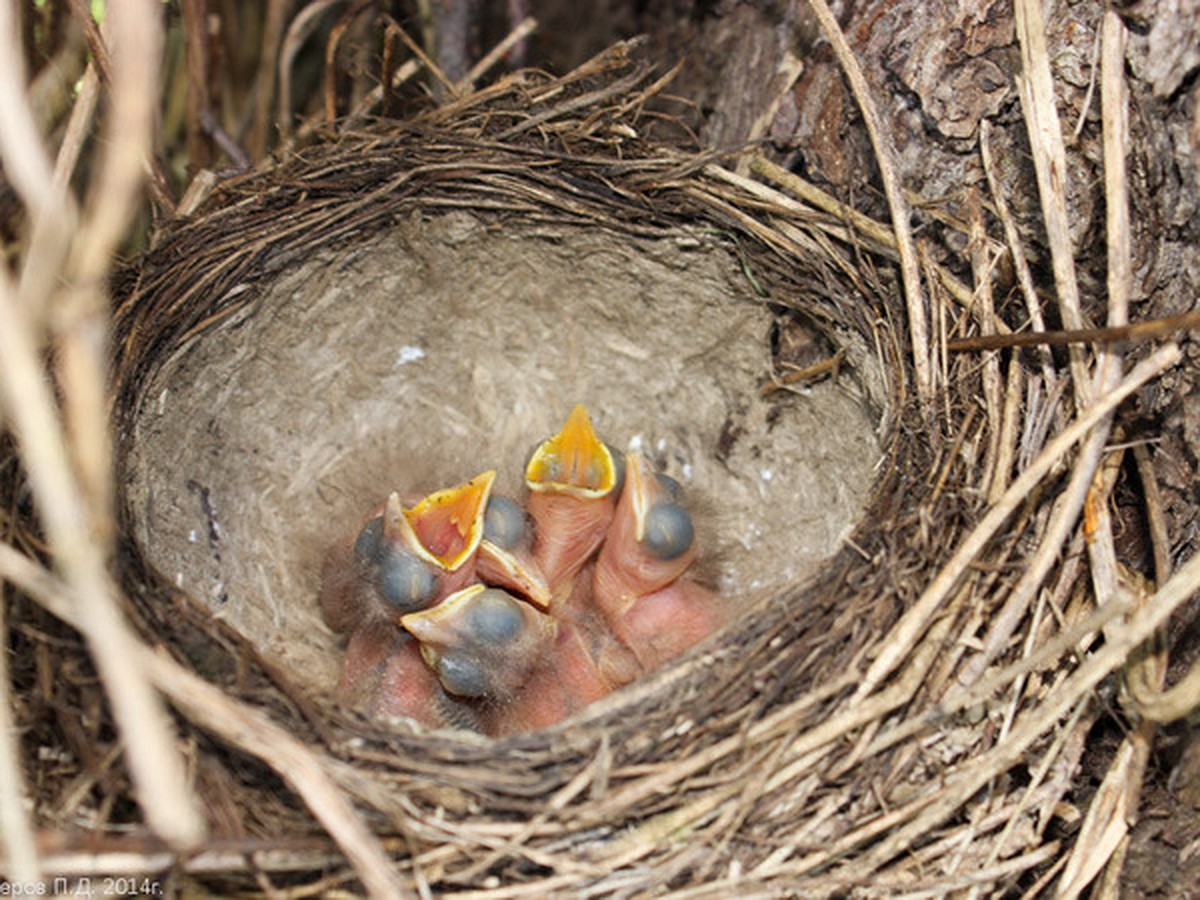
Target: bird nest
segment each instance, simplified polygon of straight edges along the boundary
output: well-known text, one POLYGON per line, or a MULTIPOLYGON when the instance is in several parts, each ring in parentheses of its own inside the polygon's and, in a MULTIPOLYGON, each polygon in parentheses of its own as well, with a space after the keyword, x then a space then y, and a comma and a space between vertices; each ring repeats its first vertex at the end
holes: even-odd
POLYGON ((1020 300, 992 307, 985 258, 1004 249, 977 229, 970 242, 979 288, 963 286, 971 258, 911 268, 907 241, 758 157, 718 160, 651 139, 647 104, 662 86, 620 46, 566 79, 524 72, 398 125, 338 132, 261 172, 225 181, 191 216, 169 223, 119 282, 116 376, 122 566, 130 617, 166 652, 153 677, 189 723, 196 783, 216 839, 197 855, 167 856, 182 876, 219 892, 275 887, 470 891, 472 896, 813 894, 1022 888, 1095 874, 1091 850, 1114 813, 1094 809, 1065 841, 1097 685, 1128 665, 1153 665, 1139 649, 1196 585, 1193 563, 1154 592, 1102 568, 1110 472, 1097 466, 1116 407, 1178 359, 1168 344, 1094 392, 1082 358, 952 351, 950 337, 1005 334, 1024 317, 1020 300), (503 739, 371 720, 335 701, 339 641, 320 622, 316 601, 322 551, 391 490, 430 491, 496 466, 514 491, 522 457, 578 401, 588 405, 609 442, 642 448, 696 496, 702 574, 736 611, 730 626, 667 666, 548 730, 503 739))

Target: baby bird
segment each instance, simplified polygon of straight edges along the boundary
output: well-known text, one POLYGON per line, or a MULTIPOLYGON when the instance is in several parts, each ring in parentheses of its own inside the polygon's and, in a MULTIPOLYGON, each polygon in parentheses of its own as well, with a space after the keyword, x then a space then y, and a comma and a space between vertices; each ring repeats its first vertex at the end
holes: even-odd
POLYGON ((431 727, 452 727, 478 730, 480 725, 477 711, 468 704, 448 695, 422 658, 418 643, 411 635, 385 620, 375 620, 361 624, 350 637, 338 686, 338 694, 344 703, 360 708, 373 718, 407 718, 431 727))
POLYGON ((343 541, 331 550, 323 567, 320 603, 325 622, 335 631, 347 632, 366 622, 382 619, 397 623, 403 614, 430 606, 475 579, 475 558, 484 534, 484 515, 496 473, 490 470, 463 484, 435 492, 421 499, 411 509, 404 509, 396 492, 390 495, 382 509, 369 519, 352 541, 343 541))
POLYGON ((717 596, 685 575, 695 559, 694 528, 689 512, 682 504, 681 490, 674 480, 652 472, 646 459, 631 452, 625 462, 626 479, 609 530, 594 567, 590 604, 598 610, 613 633, 628 647, 645 671, 656 668, 718 629, 723 623, 723 611, 717 596))
POLYGON ((696 557, 694 526, 676 481, 655 473, 639 454, 620 455, 599 439, 582 405, 574 407, 562 429, 535 448, 525 469, 527 505, 492 492, 495 471, 426 496, 407 509, 394 492, 356 534, 330 551, 323 573, 320 602, 326 624, 349 637, 338 689, 340 697, 378 717, 407 717, 429 726, 467 728, 499 737, 549 727, 676 656, 721 627, 725 619, 718 598, 687 575, 696 557))
POLYGON ((373 717, 404 717, 435 727, 481 731, 483 726, 477 705, 449 693, 426 663, 419 643, 411 634, 401 631, 399 644, 389 656, 381 675, 378 691, 369 710, 373 717))
POLYGON ((554 724, 613 689, 595 668, 569 627, 499 589, 476 584, 449 597, 435 607, 404 616, 403 625, 420 643, 423 657, 447 693, 477 702, 483 732, 497 736, 531 731, 554 724))
POLYGON ((463 484, 432 493, 405 510, 397 494, 391 494, 380 511, 366 522, 354 539, 335 546, 325 562, 320 599, 323 617, 332 630, 349 633, 337 692, 343 701, 377 716, 404 716, 434 726, 477 727, 474 709, 448 696, 423 661, 418 643, 399 626, 404 614, 428 607, 474 580, 475 558, 483 536, 484 513, 496 473, 489 471, 463 484))
POLYGON ((534 524, 532 553, 546 579, 553 601, 564 600, 570 596, 575 577, 601 544, 612 518, 622 472, 620 460, 597 436, 585 408, 578 404, 571 412, 562 430, 539 445, 528 462, 525 475, 529 493, 527 507, 534 524))

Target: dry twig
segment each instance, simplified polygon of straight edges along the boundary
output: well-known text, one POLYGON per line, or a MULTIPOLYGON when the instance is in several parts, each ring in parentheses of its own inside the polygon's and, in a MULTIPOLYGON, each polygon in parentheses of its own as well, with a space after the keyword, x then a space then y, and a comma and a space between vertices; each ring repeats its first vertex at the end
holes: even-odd
MULTIPOLYGON (((64 339, 68 357, 64 388, 83 394, 67 396, 67 426, 80 444, 74 448, 82 470, 73 468, 65 429, 56 416, 57 405, 43 376, 38 328, 32 313, 46 304, 20 304, 7 277, 0 277, 0 389, 4 408, 17 435, 55 561, 77 599, 78 622, 107 687, 146 817, 163 837, 183 847, 197 842, 204 827, 188 788, 165 713, 130 649, 137 644, 118 606, 107 570, 107 524, 110 518, 106 404, 100 392, 106 381, 102 338, 96 347, 96 328, 103 334, 101 304, 103 275, 140 195, 155 100, 144 88, 157 83, 156 70, 161 42, 159 12, 151 2, 123 4, 110 18, 114 40, 122 49, 113 68, 109 143, 78 231, 68 224, 69 275, 76 315, 64 339)), ((8 97, 6 140, 0 146, 6 165, 25 173, 27 198, 35 223, 40 216, 60 216, 71 223, 70 205, 55 181, 23 97, 8 97)), ((21 58, 7 7, 0 15, 0 58, 21 58)), ((28 260, 42 262, 53 257, 31 247, 28 260)), ((51 289, 51 277, 22 281, 51 289)), ((49 239, 49 231, 34 227, 34 239, 49 239)))
POLYGON ((892 225, 896 240, 907 307, 912 359, 918 397, 925 402, 931 401, 932 380, 927 317, 917 261, 912 239, 909 207, 901 188, 892 159, 891 142, 885 133, 868 86, 855 57, 825 0, 808 0, 848 79, 863 116, 863 120, 873 147, 892 217, 892 225))

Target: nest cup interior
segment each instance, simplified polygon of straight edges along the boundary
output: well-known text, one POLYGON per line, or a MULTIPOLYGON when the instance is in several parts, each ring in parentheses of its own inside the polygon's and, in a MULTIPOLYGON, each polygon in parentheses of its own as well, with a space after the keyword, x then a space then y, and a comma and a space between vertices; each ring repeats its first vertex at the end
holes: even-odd
POLYGON ((340 665, 339 639, 322 624, 316 602, 322 559, 330 543, 353 531, 391 490, 417 495, 463 481, 490 467, 498 469, 497 491, 520 497, 522 466, 534 444, 560 427, 572 404, 586 404, 602 437, 620 449, 638 449, 685 486, 696 518, 700 555, 698 575, 741 612, 808 574, 842 544, 861 516, 879 459, 884 377, 863 336, 840 328, 825 335, 848 354, 840 373, 815 384, 764 394, 781 328, 794 326, 789 314, 763 301, 730 241, 690 226, 654 239, 602 229, 493 223, 464 212, 411 215, 354 242, 313 249, 280 272, 219 324, 166 344, 140 386, 121 479, 137 549, 159 575, 232 626, 305 688, 330 694, 340 665))

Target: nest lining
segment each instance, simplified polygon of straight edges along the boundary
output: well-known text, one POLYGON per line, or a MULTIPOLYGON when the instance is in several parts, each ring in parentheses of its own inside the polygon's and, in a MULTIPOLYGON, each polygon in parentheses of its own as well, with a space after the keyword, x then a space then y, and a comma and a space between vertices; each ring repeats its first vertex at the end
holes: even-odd
POLYGON ((334 251, 314 250, 232 319, 178 350, 142 388, 147 399, 131 433, 125 472, 134 528, 148 561, 177 587, 200 599, 310 690, 326 693, 336 681, 340 652, 314 605, 323 552, 392 489, 421 494, 498 467, 498 490, 520 496, 522 463, 534 436, 553 433, 565 409, 580 401, 593 410, 602 431, 628 449, 639 449, 686 486, 698 511, 706 564, 699 574, 741 610, 800 578, 834 552, 858 519, 879 453, 874 424, 852 374, 876 364, 861 356, 840 375, 799 393, 759 391, 771 367, 770 338, 780 319, 756 298, 735 257, 712 236, 683 231, 653 240, 566 227, 525 229, 516 220, 495 231, 469 213, 414 215, 388 230, 334 251))

